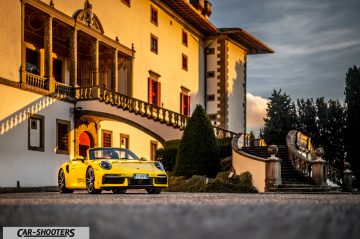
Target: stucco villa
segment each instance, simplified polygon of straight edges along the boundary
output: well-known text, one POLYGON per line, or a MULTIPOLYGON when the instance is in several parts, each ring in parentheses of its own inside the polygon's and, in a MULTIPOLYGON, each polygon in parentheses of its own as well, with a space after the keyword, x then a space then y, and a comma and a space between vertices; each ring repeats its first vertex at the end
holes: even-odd
POLYGON ((246 132, 246 105, 247 55, 273 53, 272 49, 241 28, 216 28, 208 18, 213 11, 211 1, 204 0, 16 0, 0 2, 1 33, 0 38, 0 165, 0 187, 40 187, 57 185, 57 169, 61 163, 77 155, 84 155, 89 147, 99 146, 127 148, 148 159, 154 159, 155 150, 168 140, 181 138, 184 127, 196 104, 202 104, 215 127, 217 137, 232 136, 236 133, 246 132))

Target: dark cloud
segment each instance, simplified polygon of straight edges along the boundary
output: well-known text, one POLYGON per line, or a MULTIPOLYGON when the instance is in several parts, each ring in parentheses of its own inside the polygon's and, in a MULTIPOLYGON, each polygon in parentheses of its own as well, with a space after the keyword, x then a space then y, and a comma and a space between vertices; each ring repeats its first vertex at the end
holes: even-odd
POLYGON ((281 88, 291 95, 293 99, 305 97, 319 97, 344 99, 345 76, 347 69, 351 66, 360 64, 360 0, 255 0, 251 1, 229 0, 212 0, 213 6, 213 15, 211 19, 215 25, 223 27, 237 26, 245 29, 263 41, 275 50, 275 54, 250 56, 248 66, 248 92, 267 98, 274 88, 281 88))

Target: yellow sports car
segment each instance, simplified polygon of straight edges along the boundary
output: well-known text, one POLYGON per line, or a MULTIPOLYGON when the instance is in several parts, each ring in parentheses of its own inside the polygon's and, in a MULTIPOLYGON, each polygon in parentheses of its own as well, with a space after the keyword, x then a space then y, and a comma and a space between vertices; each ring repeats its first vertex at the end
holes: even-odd
POLYGON ((87 158, 85 159, 81 156, 75 157, 72 161, 63 163, 60 167, 58 174, 58 186, 61 193, 72 193, 74 189, 86 189, 88 193, 95 194, 101 193, 102 190, 112 190, 115 194, 126 193, 126 189, 145 189, 150 194, 159 194, 163 188, 168 188, 167 175, 163 166, 160 162, 154 161, 147 161, 143 158, 139 159, 134 153, 129 150, 121 148, 92 148, 87 151, 87 158))

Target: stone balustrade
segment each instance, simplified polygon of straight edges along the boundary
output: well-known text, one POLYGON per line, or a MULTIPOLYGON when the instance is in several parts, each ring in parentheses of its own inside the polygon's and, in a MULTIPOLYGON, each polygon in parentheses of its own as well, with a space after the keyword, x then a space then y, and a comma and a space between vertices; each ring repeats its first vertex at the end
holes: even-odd
MULTIPOLYGON (((120 93, 109 90, 99 86, 91 86, 87 87, 82 87, 76 88, 75 96, 77 100, 84 101, 91 100, 95 99, 105 103, 128 111, 168 125, 177 128, 181 130, 185 128, 189 117, 164 108, 151 104, 147 102, 124 95, 120 93)), ((214 132, 217 137, 233 137, 235 133, 219 127, 214 126, 214 132)))
POLYGON ((26 72, 26 85, 36 88, 36 89, 47 90, 49 89, 48 80, 38 75, 26 72))

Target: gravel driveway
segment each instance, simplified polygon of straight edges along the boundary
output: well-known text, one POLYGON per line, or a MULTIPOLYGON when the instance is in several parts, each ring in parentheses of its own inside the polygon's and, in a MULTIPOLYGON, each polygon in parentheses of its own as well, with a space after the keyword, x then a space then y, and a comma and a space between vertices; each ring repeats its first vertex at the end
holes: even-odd
POLYGON ((34 193, 0 194, 0 218, 1 236, 3 226, 90 226, 90 238, 134 238, 139 239, 154 238, 158 239, 197 238, 215 239, 240 238, 251 239, 255 238, 278 239, 297 238, 302 239, 323 238, 360 239, 360 195, 342 194, 224 194, 192 193, 163 193, 159 195, 149 195, 140 190, 131 193, 120 195, 105 193, 98 195, 89 195, 83 192, 77 192, 67 195, 56 193, 34 193))

